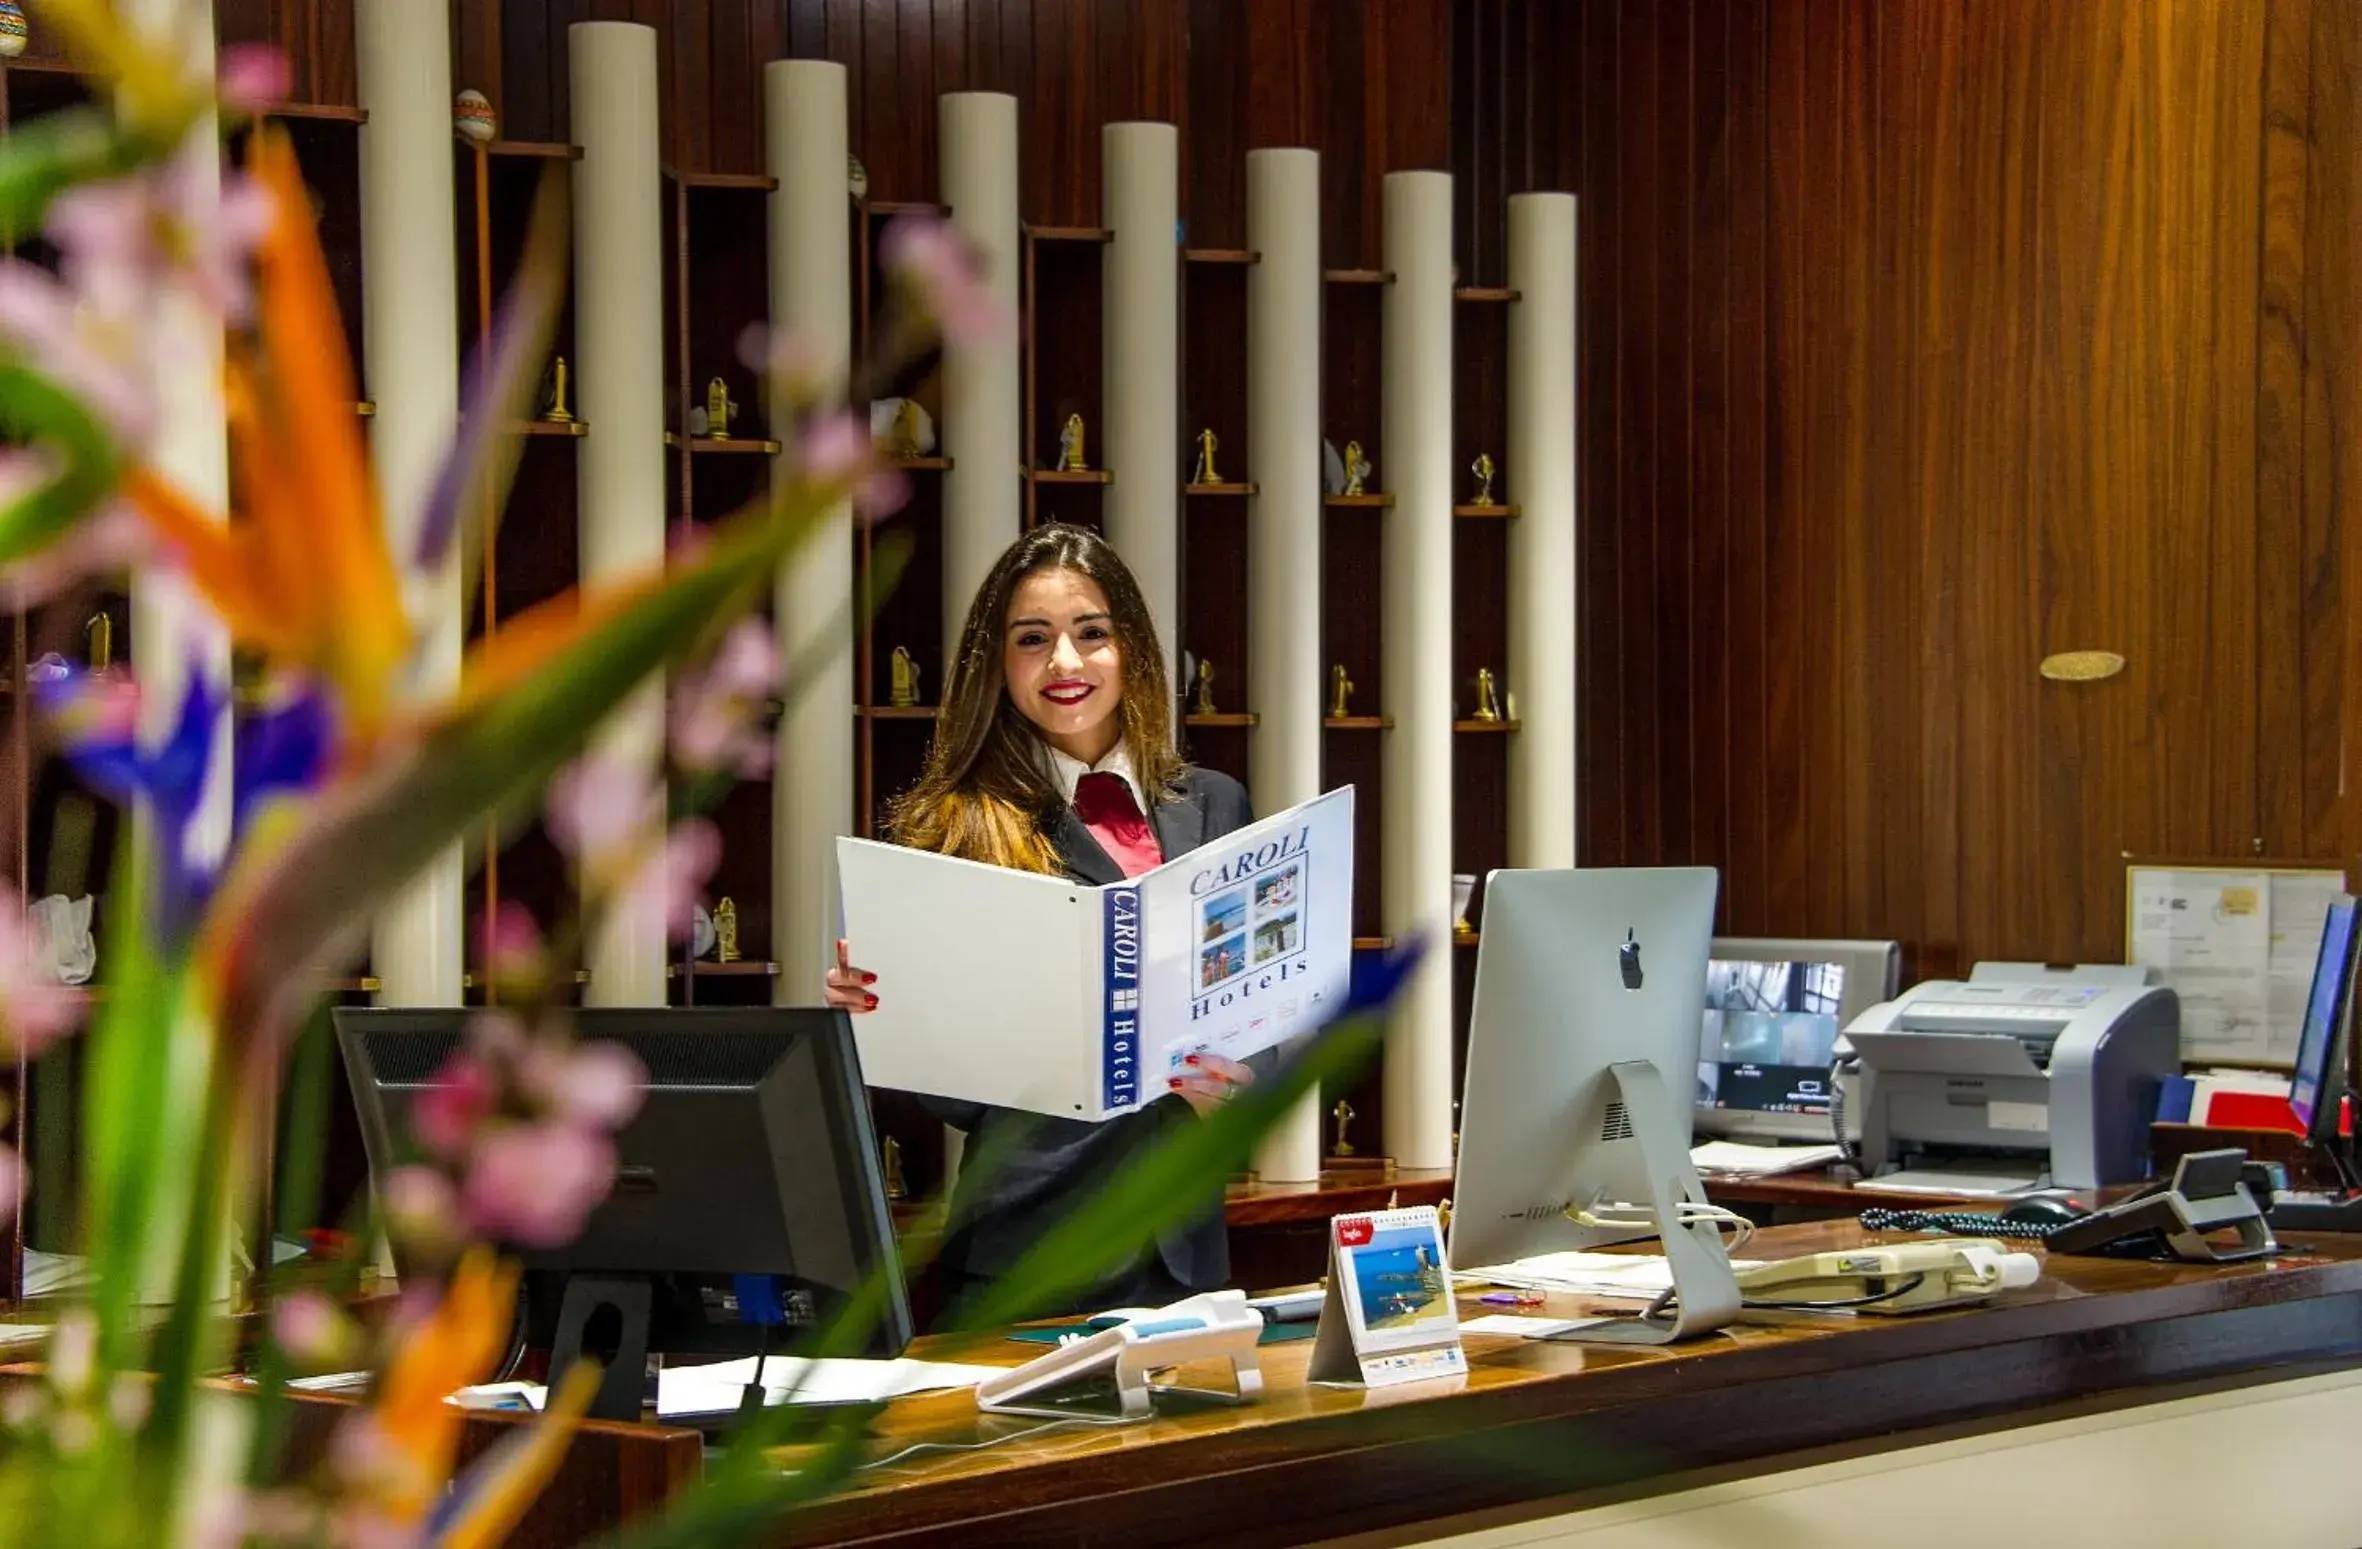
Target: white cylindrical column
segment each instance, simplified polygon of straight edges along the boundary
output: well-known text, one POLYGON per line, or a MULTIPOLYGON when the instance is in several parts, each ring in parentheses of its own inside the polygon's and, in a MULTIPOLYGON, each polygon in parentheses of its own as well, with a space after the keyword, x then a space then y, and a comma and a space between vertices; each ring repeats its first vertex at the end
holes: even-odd
MULTIPOLYGON (((392 0, 356 0, 355 29, 360 105, 369 116, 359 132, 364 364, 377 409, 370 430, 377 493, 397 556, 415 553, 422 512, 458 415, 457 282, 449 256, 455 249, 448 12, 392 0)), ((374 924, 371 961, 383 1005, 459 1005, 462 997, 465 868, 462 847, 453 845, 374 924)), ((459 559, 455 544, 422 619, 420 692, 439 698, 457 687, 464 635, 459 559)))
MULTIPOLYGON (((837 915, 834 858, 836 836, 854 832, 854 640, 845 604, 854 584, 849 504, 838 506, 779 576, 774 613, 783 652, 808 650, 819 642, 818 674, 780 722, 773 793, 772 954, 781 967, 773 988, 780 1004, 812 1004, 830 964, 837 915), (822 641, 819 632, 837 618, 839 638, 822 641)), ((852 338, 849 206, 844 181, 848 158, 847 79, 843 65, 819 60, 782 60, 764 66, 768 170, 779 186, 769 197, 769 299, 773 325, 796 333, 840 371, 850 359, 852 338)))
MULTIPOLYGON (((624 22, 584 22, 569 27, 573 137, 584 153, 574 167, 575 273, 575 394, 589 433, 577 442, 580 567, 586 583, 655 568, 664 558, 663 337, 657 43, 653 28, 624 22)), ((664 1005, 666 944, 661 931, 636 935, 610 926, 589 944, 586 1004, 609 1006, 664 1005)), ((655 772, 660 769, 664 729, 664 686, 655 682, 629 701, 598 736, 598 753, 655 772)))
POLYGON ((1178 220, 1178 130, 1168 123, 1137 122, 1108 124, 1103 129, 1103 221, 1113 235, 1103 254, 1103 430, 1106 464, 1115 478, 1105 495, 1105 534, 1134 573, 1155 618, 1165 653, 1168 679, 1178 694, 1179 610, 1180 363, 1179 359, 1180 251, 1175 239, 1178 220))
POLYGON ((951 207, 951 223, 982 259, 987 293, 1009 323, 992 342, 947 350, 942 373, 944 410, 940 444, 953 465, 944 477, 942 579, 945 656, 938 683, 948 683, 968 605, 991 565, 1021 531, 1022 402, 1017 321, 1020 271, 1017 99, 1002 93, 962 92, 941 97, 939 126, 942 199, 951 207))
POLYGON ((1383 735, 1383 894, 1387 928, 1398 938, 1421 935, 1432 949, 1399 1000, 1385 1055, 1384 1134, 1388 1152, 1404 1168, 1451 1166, 1453 688, 1452 669, 1452 179, 1447 173, 1388 173, 1383 184, 1384 267, 1394 274, 1382 308, 1382 440, 1375 454, 1396 504, 1384 513, 1382 695, 1394 726, 1383 735))
POLYGON ((1526 192, 1508 200, 1508 283, 1520 296, 1509 308, 1506 489, 1521 518, 1508 524, 1508 689, 1516 696, 1521 726, 1509 749, 1508 864, 1522 868, 1572 868, 1576 862, 1577 625, 1576 472, 1577 213, 1575 195, 1526 192))
MULTIPOLYGON (((1324 682, 1320 657, 1322 502, 1320 435, 1322 282, 1318 154, 1312 150, 1271 148, 1247 153, 1247 243, 1261 257, 1247 276, 1247 477, 1258 489, 1248 502, 1249 699, 1259 718, 1250 738, 1250 786, 1259 811, 1274 812, 1317 796, 1322 788, 1324 682)), ((1320 1165, 1320 1094, 1315 1090, 1267 1136, 1256 1158, 1259 1176, 1271 1181, 1317 1181, 1320 1165)))

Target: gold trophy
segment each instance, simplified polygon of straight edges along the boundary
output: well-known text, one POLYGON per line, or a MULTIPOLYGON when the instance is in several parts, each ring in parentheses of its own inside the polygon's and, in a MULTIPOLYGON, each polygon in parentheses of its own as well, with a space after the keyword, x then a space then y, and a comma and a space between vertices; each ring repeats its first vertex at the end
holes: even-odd
POLYGON ((1084 423, 1079 413, 1070 413, 1062 427, 1059 440, 1060 449, 1057 472, 1086 472, 1084 423))
POLYGON ((1485 722, 1497 722, 1502 718, 1496 697, 1494 676, 1489 668, 1480 668, 1476 678, 1476 703, 1474 719, 1485 722))
POLYGON ((1335 1137, 1332 1148, 1332 1154, 1339 1157, 1352 1157, 1356 1150, 1347 1137, 1349 1123, 1355 1115, 1355 1111, 1346 1100, 1341 1099, 1333 1106, 1332 1115, 1335 1120, 1335 1137))
POLYGON ((1218 713, 1212 699, 1210 686, 1215 674, 1211 661, 1200 657, 1196 672, 1196 692, 1193 713, 1202 716, 1211 716, 1218 713))
POLYGON ((1476 488, 1470 504, 1479 507, 1491 507, 1496 503, 1492 493, 1495 466, 1488 453, 1480 453, 1471 465, 1471 470, 1477 481, 1476 488))
POLYGON ((1330 714, 1332 718, 1343 719, 1350 715, 1349 700, 1355 685, 1349 677, 1345 666, 1340 663, 1333 666, 1331 675, 1332 699, 1330 714))
POLYGON ((91 617, 86 624, 88 668, 93 675, 110 672, 112 664, 113 629, 111 615, 102 610, 91 617))
POLYGON ((1225 481, 1216 469, 1215 457, 1218 441, 1215 433, 1209 428, 1200 432, 1197 438, 1199 447, 1198 460, 1191 480, 1193 484, 1205 486, 1222 485, 1225 481))
POLYGON ((551 374, 552 390, 550 408, 541 416, 544 421, 554 423, 571 423, 575 417, 568 408, 567 397, 569 374, 565 358, 561 355, 554 358, 551 374))
POLYGON ((919 704, 919 668, 906 647, 896 646, 891 655, 890 669, 891 675, 890 701, 893 708, 911 708, 919 704))
POLYGON ((1371 467, 1358 441, 1349 441, 1344 452, 1345 483, 1343 493, 1344 497, 1360 497, 1366 494, 1366 481, 1371 467))
POLYGON ((725 383, 718 375, 708 380, 706 391, 706 403, 709 437, 718 440, 730 440, 730 427, 738 409, 731 399, 725 383))
POLYGON ((918 437, 917 406, 913 400, 906 398, 900 400, 894 414, 889 441, 889 455, 899 459, 914 459, 921 455, 918 437))
POLYGON ((716 962, 721 963, 737 962, 741 956, 738 943, 738 917, 734 901, 726 896, 718 901, 712 912, 716 944, 716 962))
POLYGON ((907 1197, 901 1146, 893 1136, 886 1136, 882 1144, 882 1170, 885 1197, 890 1201, 901 1201, 907 1197))

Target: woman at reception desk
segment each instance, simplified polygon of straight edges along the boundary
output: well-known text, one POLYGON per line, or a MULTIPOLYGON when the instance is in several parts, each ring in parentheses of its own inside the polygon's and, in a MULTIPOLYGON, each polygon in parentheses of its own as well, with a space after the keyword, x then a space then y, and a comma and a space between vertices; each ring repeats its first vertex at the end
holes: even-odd
MULTIPOLYGON (((1173 698, 1155 622, 1135 580, 1111 546, 1089 529, 1053 524, 1029 532, 1001 556, 970 604, 925 772, 893 808, 891 828, 897 842, 961 858, 1103 885, 1140 874, 1251 822, 1248 794, 1230 777, 1184 764, 1173 742, 1173 698)), ((1242 1063, 1203 1053, 1163 1097, 1135 1115, 1098 1124, 1018 1115, 978 1104, 929 1099, 929 1107, 999 1159, 986 1176, 964 1175, 954 1197, 941 1264, 948 1302, 1003 1274, 1084 1195, 1178 1124, 1217 1106, 1254 1073, 1242 1063)), ((1164 1234, 1121 1273, 1076 1298, 1080 1308, 1162 1304, 1227 1282, 1229 1270, 1221 1181, 1208 1180, 1203 1210, 1164 1234)), ((842 941, 826 986, 829 1004, 859 1015, 893 989, 855 965, 850 944, 842 941)))

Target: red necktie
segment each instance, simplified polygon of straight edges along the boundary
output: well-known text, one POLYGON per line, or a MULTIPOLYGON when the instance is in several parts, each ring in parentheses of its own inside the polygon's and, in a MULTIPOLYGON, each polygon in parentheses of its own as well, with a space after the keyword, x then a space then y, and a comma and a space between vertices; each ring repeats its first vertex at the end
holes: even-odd
POLYGON ((1090 772, 1078 779, 1072 803, 1077 814, 1126 878, 1137 877, 1163 863, 1164 857, 1152 828, 1138 806, 1128 781, 1112 772, 1090 772))

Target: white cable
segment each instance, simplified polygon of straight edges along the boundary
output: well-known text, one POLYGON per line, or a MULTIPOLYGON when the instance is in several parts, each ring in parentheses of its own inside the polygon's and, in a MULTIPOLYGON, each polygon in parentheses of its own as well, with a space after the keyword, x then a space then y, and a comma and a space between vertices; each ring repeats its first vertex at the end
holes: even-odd
MULTIPOLYGON (((1640 1229, 1663 1235, 1654 1207, 1621 1202, 1594 1202, 1589 1208, 1567 1210, 1567 1218, 1582 1226, 1615 1230, 1640 1229)), ((1741 1214, 1716 1204, 1684 1201, 1675 1206, 1676 1224, 1683 1227, 1705 1224, 1717 1228, 1730 1227, 1735 1234, 1727 1249, 1736 1250, 1750 1241, 1756 1229, 1753 1222, 1741 1214)))
POLYGON ((855 1472, 865 1472, 887 1467, 919 1454, 937 1452, 974 1452, 1068 1427, 1110 1427, 1136 1424, 1149 1416, 1115 1417, 1075 1416, 1051 1420, 979 1442, 967 1443, 949 1443, 927 1442, 913 1444, 883 1458, 859 1465, 855 1472))

